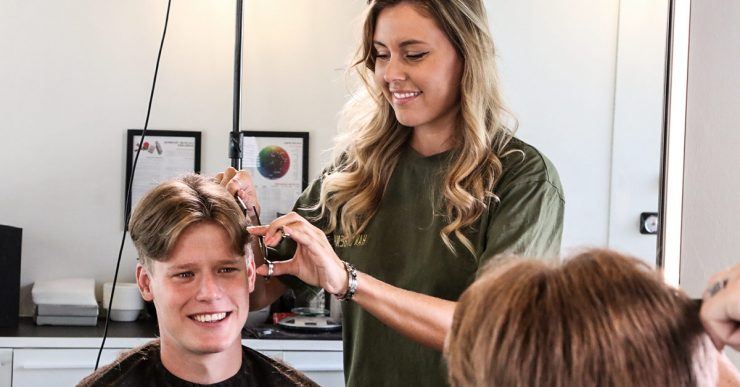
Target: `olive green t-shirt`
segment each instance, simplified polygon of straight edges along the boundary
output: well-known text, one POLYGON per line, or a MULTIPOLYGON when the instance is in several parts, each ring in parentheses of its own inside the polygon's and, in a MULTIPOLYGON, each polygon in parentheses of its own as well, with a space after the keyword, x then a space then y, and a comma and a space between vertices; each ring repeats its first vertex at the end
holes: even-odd
MULTIPOLYGON (((479 269, 487 261, 500 253, 515 253, 522 256, 550 259, 558 256, 562 232, 564 203, 562 188, 555 167, 532 146, 513 138, 508 149, 517 150, 502 158, 503 173, 494 190, 500 201, 491 201, 487 209, 474 226, 464 232, 476 248, 476 255, 471 254, 456 238, 451 237, 458 253, 452 253, 441 240, 440 231, 446 224, 439 204, 442 173, 452 157, 450 151, 424 158, 409 147, 402 154, 385 191, 376 214, 362 234, 350 241, 335 234, 328 236, 340 258, 354 264, 358 270, 396 287, 448 300, 456 301, 464 290, 473 282, 479 269)), ((430 386, 447 385, 442 355, 410 340, 384 325, 373 316, 352 302, 343 303, 343 335, 345 378, 348 386, 430 386)), ((309 186, 296 203, 296 211, 305 216, 304 208, 317 202, 321 186, 320 178, 309 186)))

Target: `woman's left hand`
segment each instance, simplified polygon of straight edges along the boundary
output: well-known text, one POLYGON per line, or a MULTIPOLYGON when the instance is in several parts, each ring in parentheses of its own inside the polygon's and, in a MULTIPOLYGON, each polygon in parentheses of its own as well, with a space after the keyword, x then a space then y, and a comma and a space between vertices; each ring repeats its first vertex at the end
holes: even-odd
MULTIPOLYGON (((269 246, 276 246, 283 237, 289 237, 297 243, 297 249, 292 259, 285 261, 275 261, 272 276, 293 275, 310 285, 319 286, 331 294, 343 294, 347 291, 348 275, 343 263, 336 254, 324 233, 295 212, 292 212, 276 219, 269 226, 254 226, 247 229, 250 234, 257 236, 263 236, 265 244, 269 246)), ((264 276, 269 272, 266 264, 257 268, 257 274, 264 276)))

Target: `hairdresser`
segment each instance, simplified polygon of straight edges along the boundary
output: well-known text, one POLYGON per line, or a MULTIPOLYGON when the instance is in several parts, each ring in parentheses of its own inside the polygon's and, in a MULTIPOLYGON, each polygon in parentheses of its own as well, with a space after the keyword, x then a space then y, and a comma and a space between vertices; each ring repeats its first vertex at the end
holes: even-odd
MULTIPOLYGON (((263 227, 249 228, 252 235, 263 236, 267 245, 275 246, 288 237, 298 244, 293 259, 259 267, 258 274, 279 278, 259 283, 252 297, 254 308, 271 303, 287 286, 297 287, 287 275, 298 277, 306 284, 320 287, 343 300, 345 376, 348 386, 446 385, 441 353, 457 300, 488 258, 507 251, 526 256, 553 258, 560 252, 564 202, 560 181, 554 166, 535 148, 513 137, 513 126, 508 126, 494 63, 494 49, 482 0, 440 0, 408 1, 377 0, 370 3, 353 71, 365 82, 343 111, 349 140, 338 145, 337 157, 298 199, 293 212, 263 227)), ((249 174, 231 169, 216 178, 248 203, 257 204, 249 174)))
POLYGON ((701 310, 701 318, 707 332, 716 346, 721 351, 726 344, 740 352, 740 265, 736 265, 716 274, 710 279, 708 287, 704 294, 704 298, 701 310))

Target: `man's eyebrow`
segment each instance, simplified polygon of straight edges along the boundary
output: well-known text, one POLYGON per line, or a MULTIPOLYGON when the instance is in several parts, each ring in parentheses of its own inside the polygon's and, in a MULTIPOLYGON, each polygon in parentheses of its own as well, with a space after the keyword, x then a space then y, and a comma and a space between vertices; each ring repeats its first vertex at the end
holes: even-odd
MULTIPOLYGON (((402 41, 399 45, 399 47, 404 47, 409 45, 420 44, 426 44, 426 42, 419 40, 414 39, 410 39, 408 40, 402 41)), ((376 40, 372 42, 375 45, 379 45, 384 47, 388 47, 385 44, 379 41, 376 40)))
POLYGON ((242 257, 234 257, 236 258, 223 259, 216 262, 219 264, 224 265, 228 265, 237 264, 241 261, 242 257))
POLYGON ((196 265, 192 263, 186 263, 178 265, 172 266, 167 269, 168 272, 189 270, 195 267, 196 265))
MULTIPOLYGON (((183 263, 185 264, 175 265, 167 269, 171 272, 174 271, 182 271, 191 270, 198 266, 194 263, 183 263)), ((215 262, 216 265, 231 265, 238 264, 242 258, 238 257, 231 258, 221 259, 215 262)))

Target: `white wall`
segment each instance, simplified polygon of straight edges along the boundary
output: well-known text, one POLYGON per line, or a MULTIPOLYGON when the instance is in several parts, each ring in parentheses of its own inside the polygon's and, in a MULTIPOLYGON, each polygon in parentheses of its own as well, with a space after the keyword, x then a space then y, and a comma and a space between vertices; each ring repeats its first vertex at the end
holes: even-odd
MULTIPOLYGON (((740 203, 738 196, 740 189, 740 154, 737 150, 740 146, 740 71, 740 51, 737 43, 740 39, 740 3, 732 0, 712 0, 708 1, 692 1, 688 88, 687 100, 681 252, 680 285, 695 297, 700 297, 708 279, 711 275, 731 265, 740 264, 740 241, 738 234, 740 203)), ((733 360, 736 366, 740 367, 740 353, 729 350, 728 354, 733 360)))
POLYGON ((245 70, 247 77, 244 87, 244 109, 246 128, 257 130, 310 131, 309 180, 315 178, 330 159, 330 151, 336 131, 338 114, 350 92, 345 85, 347 64, 354 53, 356 39, 359 35, 362 12, 367 4, 363 1, 334 0, 310 1, 278 0, 245 1, 245 70))
POLYGON ((655 0, 648 2, 641 0, 620 0, 619 28, 612 145, 610 202, 608 237, 607 245, 638 257, 652 265, 656 264, 657 241, 655 235, 646 235, 639 232, 639 220, 641 212, 658 212, 660 180, 660 164, 663 114, 668 14, 668 0, 655 0))
MULTIPOLYGON (((126 128, 142 128, 167 1, 100 2, 91 0, 47 1, 30 2, 15 0, 0 2, 0 79, 4 80, 0 95, 0 223, 24 228, 22 263, 22 313, 30 314, 30 286, 35 280, 75 276, 95 277, 100 283, 111 280, 121 235, 126 128)), ((341 106, 346 90, 335 80, 353 42, 352 21, 363 8, 362 2, 323 0, 319 7, 307 2, 245 1, 245 64, 243 129, 311 130, 311 175, 316 175, 322 162, 319 151, 329 146, 331 136, 323 138, 316 131, 333 131, 336 113, 341 106), (315 23, 318 13, 333 23, 315 23), (280 15, 287 8, 294 12, 280 15)), ((158 129, 203 130, 202 172, 212 175, 228 165, 227 138, 231 126, 234 2, 174 0, 149 127, 158 129)), ((130 243, 126 243, 120 279, 132 281, 136 254, 130 243)))
POLYGON ((740 53, 737 43, 740 38, 740 3, 731 0, 692 1, 687 108, 686 139, 684 170, 684 194, 682 228, 681 274, 680 285, 696 296, 700 296, 710 275, 732 264, 740 264, 740 241, 737 236, 740 207, 738 196, 740 189, 740 155, 737 150, 740 146, 740 74, 740 53))
MULTIPOLYGON (((97 2, 92 0, 40 1, 4 0, 0 5, 0 74, 4 86, 0 91, 0 223, 24 227, 22 275, 24 313, 30 313, 28 290, 34 280, 72 276, 89 276, 101 282, 111 280, 121 232, 124 164, 125 128, 142 128, 166 1, 97 2)), ((497 48, 505 96, 521 123, 519 135, 543 151, 558 166, 567 196, 564 247, 583 245, 606 246, 608 239, 612 125, 615 100, 619 1, 566 0, 555 2, 533 0, 517 2, 486 0, 497 48)), ((311 132, 310 175, 315 177, 328 157, 321 151, 330 148, 339 111, 348 93, 344 85, 344 65, 354 49, 356 24, 366 1, 358 0, 246 0, 242 128, 253 130, 294 130, 311 132)), ((227 165, 227 133, 231 126, 232 69, 234 2, 174 1, 150 128, 203 131, 202 172, 212 175, 227 165)), ((129 243, 124 251, 121 279, 132 280, 135 253, 129 243)))
POLYGON ((611 143, 615 76, 619 0, 610 0, 595 2, 587 0, 550 1, 544 0, 516 1, 488 0, 487 4, 493 36, 498 49, 499 65, 505 97, 520 122, 519 136, 541 150, 557 167, 564 187, 566 203, 563 245, 565 249, 580 245, 605 246, 607 242, 611 143))
POLYGON ((535 145, 551 159, 559 170, 566 197, 563 249, 565 253, 583 246, 611 247, 636 256, 651 264, 656 262, 656 236, 639 234, 640 212, 657 212, 660 168, 660 156, 668 0, 645 2, 641 0, 604 1, 566 0, 556 2, 537 0, 515 2, 488 0, 489 19, 497 47, 504 94, 520 122, 519 136, 535 145))

